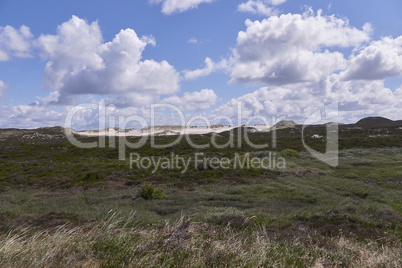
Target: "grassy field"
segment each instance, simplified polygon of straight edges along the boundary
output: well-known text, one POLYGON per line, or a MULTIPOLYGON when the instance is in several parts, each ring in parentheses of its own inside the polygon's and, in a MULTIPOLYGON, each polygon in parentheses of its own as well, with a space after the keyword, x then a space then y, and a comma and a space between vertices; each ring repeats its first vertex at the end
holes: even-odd
MULTIPOLYGON (((81 149, 75 147, 63 138, 34 138, 20 139, 9 137, 0 141, 0 267, 38 266, 43 267, 73 266, 82 267, 148 267, 152 266, 179 267, 400 267, 402 263, 401 255, 402 189, 402 147, 399 129, 393 129, 387 135, 368 138, 369 132, 345 131, 340 133, 340 166, 331 167, 314 158, 304 150, 297 132, 283 131, 278 133, 277 147, 259 151, 245 144, 239 147, 220 149, 209 148, 194 150, 185 141, 165 149, 153 149, 149 144, 139 149, 130 149, 127 153, 135 152, 143 156, 168 157, 173 153, 187 158, 199 152, 209 157, 223 157, 232 158, 238 153, 242 158, 248 153, 253 157, 262 158, 289 148, 300 152, 298 157, 286 159, 286 168, 264 169, 243 168, 215 169, 208 165, 193 165, 184 173, 176 169, 159 169, 154 173, 149 169, 138 168, 130 169, 129 161, 119 161, 117 148, 81 149), (161 190, 164 199, 146 199, 141 193, 142 186, 150 184, 161 190)), ((323 151, 325 141, 308 138, 309 146, 323 151)), ((256 144, 270 139, 269 133, 251 135, 256 144)), ((211 138, 207 135, 191 137, 195 143, 204 143, 211 138)), ((172 137, 158 137, 158 143, 168 143, 172 137)), ((320 134, 322 129, 310 129, 307 135, 320 134)), ((223 144, 230 136, 223 134, 219 138, 223 144)))

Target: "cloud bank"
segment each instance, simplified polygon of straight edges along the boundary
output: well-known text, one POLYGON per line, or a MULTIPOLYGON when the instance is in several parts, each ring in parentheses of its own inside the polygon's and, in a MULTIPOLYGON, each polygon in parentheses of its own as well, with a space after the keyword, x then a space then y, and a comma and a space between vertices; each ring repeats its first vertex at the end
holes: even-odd
POLYGON ((268 87, 263 87, 253 92, 231 100, 217 108, 211 113, 214 115, 223 115, 236 120, 237 116, 237 108, 240 102, 242 109, 242 117, 246 119, 257 116, 261 116, 266 118, 272 122, 283 119, 292 119, 302 123, 308 117, 321 109, 326 105, 333 103, 339 103, 339 120, 342 122, 353 122, 363 117, 375 115, 381 115, 393 119, 400 119, 402 115, 400 108, 402 104, 402 90, 399 89, 394 92, 384 86, 384 81, 342 81, 338 74, 334 74, 325 79, 320 83, 302 86, 298 85, 288 85, 268 87))
MULTIPOLYGON (((179 72, 169 62, 143 58, 143 51, 150 46, 155 46, 156 40, 151 36, 139 37, 133 29, 122 29, 110 42, 104 41, 98 22, 90 23, 75 16, 59 26, 55 35, 42 35, 35 41, 27 26, 16 29, 10 26, 0 28, 0 61, 33 56, 34 47, 46 62, 43 87, 51 91, 48 96, 26 105, 0 107, 0 125, 20 127, 37 127, 45 125, 59 125, 66 113, 50 109, 56 104, 66 108, 81 98, 88 98, 92 101, 103 99, 106 103, 115 105, 114 115, 139 115, 148 118, 150 103, 163 103, 176 105, 188 114, 201 112, 213 107, 213 111, 205 116, 228 116, 236 122, 238 103, 242 105, 244 118, 263 116, 269 119, 292 119, 301 123, 324 105, 339 101, 340 121, 356 121, 364 116, 379 115, 395 119, 401 119, 402 85, 396 90, 384 86, 386 77, 402 77, 402 37, 384 37, 379 40, 371 40, 372 27, 369 23, 358 29, 350 25, 347 19, 309 11, 302 14, 288 14, 271 16, 262 20, 246 21, 244 30, 238 32, 236 42, 228 57, 217 61, 206 56, 204 66, 198 69, 179 72), (228 82, 245 85, 245 93, 215 107, 218 99, 217 92, 208 88, 178 95, 181 80, 192 80, 210 75, 219 70, 223 70, 229 74, 228 82)), ((97 123, 97 111, 84 110, 77 116, 76 121, 80 128, 89 128, 97 123)), ((171 124, 174 119, 161 113, 158 118, 158 124, 171 124)), ((203 1, 183 1, 193 8, 203 1)), ((0 97, 7 88, 4 82, 0 81, 0 97)), ((285 1, 271 1, 265 3, 273 6, 285 1)), ((183 9, 168 9, 173 13, 183 9)), ((158 1, 164 4, 170 1, 158 1)))
POLYGON ((206 109, 214 105, 217 99, 217 95, 215 93, 212 89, 204 89, 198 92, 185 92, 182 98, 176 96, 168 97, 160 102, 170 104, 177 106, 184 111, 191 111, 189 110, 197 111, 201 111, 206 109))

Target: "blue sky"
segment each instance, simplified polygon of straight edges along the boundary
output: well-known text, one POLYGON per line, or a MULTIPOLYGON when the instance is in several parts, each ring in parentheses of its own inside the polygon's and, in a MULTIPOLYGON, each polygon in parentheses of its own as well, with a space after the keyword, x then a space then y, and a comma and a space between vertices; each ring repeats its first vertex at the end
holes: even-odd
MULTIPOLYGON (((307 1, 285 0, 177 0, 55 1, 38 1, 0 0, 0 127, 19 127, 30 128, 43 126, 62 125, 68 109, 82 102, 103 100, 116 106, 116 115, 140 115, 147 119, 149 107, 152 103, 164 103, 176 105, 188 116, 202 114, 209 118, 220 114, 234 119, 237 115, 233 108, 237 102, 243 105, 245 118, 256 116, 293 119, 301 123, 321 105, 337 101, 345 108, 339 112, 339 121, 350 122, 372 114, 402 120, 400 107, 402 95, 402 36, 401 1, 394 0, 376 1, 315 0, 307 1), (239 32, 243 32, 243 40, 238 39, 239 32), (120 40, 114 39, 121 32, 120 40), (127 56, 116 59, 122 53, 127 56)), ((96 110, 77 119, 77 128, 96 128, 96 110)), ((160 114, 160 124, 175 123, 165 114, 160 114)))

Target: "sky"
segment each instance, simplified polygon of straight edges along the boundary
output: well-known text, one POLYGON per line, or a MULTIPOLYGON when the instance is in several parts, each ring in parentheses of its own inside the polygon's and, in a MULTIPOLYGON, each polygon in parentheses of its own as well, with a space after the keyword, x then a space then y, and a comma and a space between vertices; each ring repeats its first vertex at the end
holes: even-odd
POLYGON ((382 116, 396 120, 402 118, 402 1, 394 0, 375 1, 371 0, 336 0, 117 0, 113 1, 95 0, 68 1, 40 0, 34 1, 0 0, 0 128, 33 128, 49 126, 64 126, 72 107, 87 107, 76 110, 71 125, 77 129, 94 129, 105 125, 99 123, 99 115, 103 110, 88 107, 88 102, 106 106, 107 126, 141 127, 145 125, 202 124, 206 122, 232 124, 270 124, 283 119, 291 119, 301 124, 319 111, 323 121, 354 122, 368 116, 382 116), (335 103, 338 111, 331 117, 322 113, 323 109, 335 103), (161 106, 155 109, 155 120, 152 120, 151 107, 156 104, 161 106), (183 113, 185 120, 181 122, 175 106, 183 113), (120 116, 128 126, 117 123, 120 116))

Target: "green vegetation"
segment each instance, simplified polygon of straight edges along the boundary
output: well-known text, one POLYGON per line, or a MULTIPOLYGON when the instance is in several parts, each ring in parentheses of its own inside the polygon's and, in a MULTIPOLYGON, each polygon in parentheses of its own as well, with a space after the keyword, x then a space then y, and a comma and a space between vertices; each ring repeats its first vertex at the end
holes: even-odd
POLYGON ((165 197, 161 189, 156 188, 154 185, 150 184, 146 184, 142 186, 139 192, 138 196, 148 200, 157 199, 164 199, 165 197))
MULTIPOLYGON (((198 267, 332 267, 401 267, 402 211, 402 144, 399 129, 390 130, 389 136, 369 138, 358 129, 340 133, 340 166, 331 168, 304 151, 296 129, 296 135, 290 131, 278 131, 277 147, 263 151, 254 149, 245 142, 239 147, 222 149, 208 148, 195 150, 184 140, 166 149, 154 149, 148 144, 136 150, 127 149, 127 161, 119 161, 117 148, 85 149, 76 148, 63 138, 45 140, 8 138, 0 142, 0 267, 42 266, 99 267, 148 267, 153 266, 198 267), (266 169, 244 168, 213 169, 211 163, 202 166, 192 162, 187 172, 177 169, 161 168, 152 173, 153 164, 147 169, 129 166, 129 153, 135 152, 142 156, 170 157, 172 153, 184 157, 194 157, 194 153, 203 153, 207 158, 220 157, 233 158, 235 153, 251 155, 258 158, 277 156, 287 149, 295 150, 299 157, 286 158, 286 169, 266 169)), ((326 148, 322 140, 308 138, 315 134, 325 135, 317 129, 307 130, 306 143, 317 151, 326 148)), ((267 143, 270 133, 250 133, 250 140, 256 144, 267 143)), ((194 143, 203 144, 211 139, 207 134, 191 137, 194 143)), ((156 137, 157 144, 168 144, 174 137, 156 137)), ((227 132, 216 138, 217 143, 224 144, 230 136, 227 132)), ((90 142, 98 139, 80 137, 81 141, 90 142)))
POLYGON ((229 227, 222 227, 194 222, 189 219, 180 218, 177 222, 164 224, 156 227, 146 226, 127 227, 135 224, 135 217, 130 220, 118 218, 115 214, 108 214, 109 218, 98 224, 81 227, 60 227, 51 232, 39 232, 34 235, 29 235, 23 230, 0 235, 2 243, 0 250, 0 266, 5 267, 156 267, 325 267, 324 265, 332 267, 400 267, 401 251, 395 246, 379 246, 375 243, 366 243, 343 237, 327 237, 319 238, 301 233, 289 233, 286 239, 276 239, 271 231, 262 229, 254 232, 238 232, 229 227))
POLYGON ((291 149, 286 149, 282 150, 279 154, 279 156, 287 158, 295 158, 299 157, 299 153, 295 150, 291 149))

